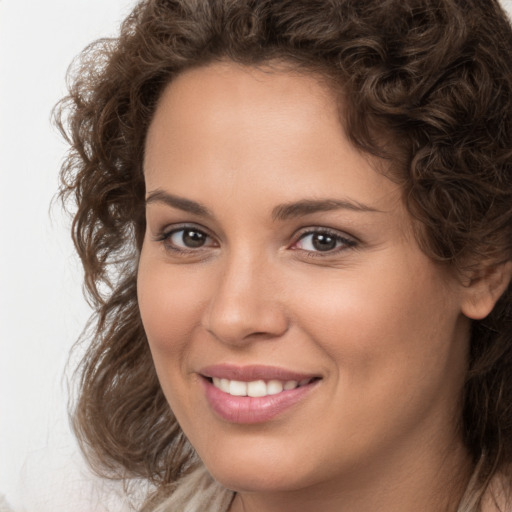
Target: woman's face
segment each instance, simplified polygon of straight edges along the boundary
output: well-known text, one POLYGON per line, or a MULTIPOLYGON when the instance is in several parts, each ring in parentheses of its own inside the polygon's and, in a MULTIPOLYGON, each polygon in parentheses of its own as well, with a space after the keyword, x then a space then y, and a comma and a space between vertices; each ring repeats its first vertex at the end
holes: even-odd
POLYGON ((461 312, 465 290, 445 267, 438 266, 423 254, 414 238, 411 218, 404 207, 400 187, 376 171, 371 159, 354 148, 343 133, 334 97, 316 78, 286 71, 257 70, 228 63, 218 63, 183 73, 164 91, 148 134, 145 159, 147 194, 147 230, 140 259, 138 293, 142 318, 162 388, 184 432, 214 476, 230 488, 249 491, 302 489, 320 484, 350 485, 393 464, 394 471, 414 472, 414 466, 454 443, 460 393, 465 374, 469 324, 461 312))

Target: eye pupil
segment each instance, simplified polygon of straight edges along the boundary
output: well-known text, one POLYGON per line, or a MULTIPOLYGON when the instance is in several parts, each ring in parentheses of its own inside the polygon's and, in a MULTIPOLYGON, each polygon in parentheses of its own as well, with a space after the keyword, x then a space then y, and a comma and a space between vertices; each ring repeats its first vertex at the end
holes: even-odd
POLYGON ((319 251, 328 251, 336 248, 336 238, 330 235, 317 233, 318 234, 313 235, 312 240, 312 244, 315 249, 319 251))
POLYGON ((190 230, 184 230, 182 237, 183 242, 187 247, 192 248, 197 248, 203 246, 206 240, 206 235, 198 231, 190 230))

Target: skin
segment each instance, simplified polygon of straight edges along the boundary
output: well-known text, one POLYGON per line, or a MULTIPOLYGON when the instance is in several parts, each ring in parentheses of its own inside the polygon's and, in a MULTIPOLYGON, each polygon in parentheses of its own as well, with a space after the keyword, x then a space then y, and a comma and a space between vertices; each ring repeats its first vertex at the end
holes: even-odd
POLYGON ((421 251, 413 235, 413 221, 404 206, 400 187, 376 170, 376 163, 353 147, 344 134, 333 96, 317 78, 283 69, 255 69, 224 61, 182 73, 164 91, 149 130, 146 145, 147 230, 140 258, 138 289, 141 314, 163 392, 185 433, 214 477, 237 494, 230 511, 423 511, 455 510, 471 469, 457 430, 461 390, 466 372, 470 320, 492 307, 492 299, 460 281, 449 268, 436 264, 421 251), (271 365, 322 377, 304 399, 269 422, 244 426, 221 419, 212 411, 205 397, 200 369, 216 363, 271 365), (351 203, 323 211, 295 209, 295 214, 279 219, 275 210, 291 203, 326 199, 351 203), (311 232, 327 232, 337 241, 333 250, 316 250, 311 232), (202 247, 188 247, 181 230, 184 226, 204 234, 202 247), (189 211, 190 203, 165 201, 165 193, 197 203, 209 211, 189 211))

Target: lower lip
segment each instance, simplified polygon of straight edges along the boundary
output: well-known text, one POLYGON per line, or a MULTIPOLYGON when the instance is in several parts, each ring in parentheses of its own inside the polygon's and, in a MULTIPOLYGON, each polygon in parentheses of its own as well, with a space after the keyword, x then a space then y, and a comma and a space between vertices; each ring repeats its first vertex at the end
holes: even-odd
POLYGON ((234 396, 224 392, 214 386, 208 379, 203 379, 206 397, 210 406, 217 415, 228 422, 242 424, 248 424, 263 423, 273 419, 293 406, 305 398, 308 393, 315 387, 318 381, 314 381, 309 384, 298 387, 292 390, 286 390, 274 395, 270 395, 263 397, 234 396))

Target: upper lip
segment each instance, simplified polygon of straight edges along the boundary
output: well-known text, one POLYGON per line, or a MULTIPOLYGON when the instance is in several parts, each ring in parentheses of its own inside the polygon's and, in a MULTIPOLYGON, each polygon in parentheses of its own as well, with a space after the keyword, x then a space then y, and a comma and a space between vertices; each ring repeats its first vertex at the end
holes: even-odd
POLYGON ((249 382, 257 380, 266 380, 264 381, 275 380, 287 381, 294 380, 299 381, 313 378, 321 376, 315 374, 299 372, 279 367, 262 365, 254 365, 240 366, 229 364, 218 364, 204 367, 198 373, 207 378, 223 378, 231 380, 235 380, 245 382, 249 382))

